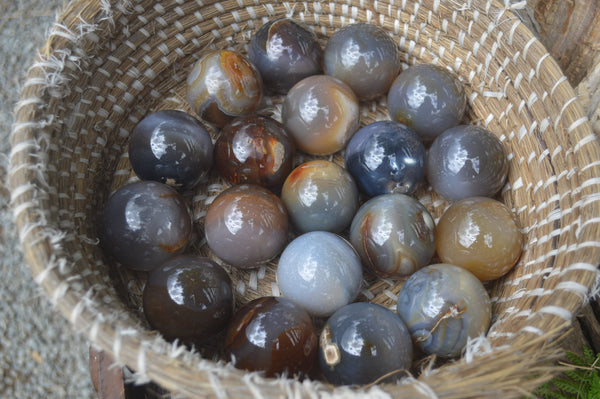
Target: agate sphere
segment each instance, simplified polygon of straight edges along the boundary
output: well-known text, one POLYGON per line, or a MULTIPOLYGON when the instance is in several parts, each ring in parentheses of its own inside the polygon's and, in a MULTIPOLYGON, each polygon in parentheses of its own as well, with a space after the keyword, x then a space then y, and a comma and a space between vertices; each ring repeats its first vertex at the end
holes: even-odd
POLYGON ((422 139, 426 144, 432 141, 440 134, 451 127, 458 125, 464 116, 466 108, 466 96, 462 85, 454 74, 446 69, 439 66, 428 64, 417 64, 406 69, 395 79, 388 93, 387 101, 388 111, 391 119, 411 127, 422 139))
POLYGON ((388 121, 377 121, 362 128, 352 137, 345 151, 345 166, 355 179, 361 191, 369 197, 390 193, 413 194, 424 180, 425 170, 426 150, 420 138, 409 128, 399 123, 388 121))
POLYGON ((323 160, 314 160, 302 164, 293 170, 286 179, 281 192, 281 198, 287 208, 291 221, 297 231, 304 232, 320 230, 338 233, 348 227, 359 206, 359 193, 353 178, 347 170, 331 161, 323 160))
POLYGON ((150 325, 157 330, 168 340, 173 340, 177 339, 188 344, 201 344, 210 339, 216 334, 225 329, 233 313, 234 296, 231 279, 225 270, 210 259, 203 257, 186 255, 177 257, 168 261, 151 272, 143 292, 143 311, 150 325))
POLYGON ((380 26, 364 23, 355 23, 346 26, 333 33, 329 39, 324 51, 324 73, 333 76, 348 84, 360 100, 369 100, 387 93, 392 83, 400 72, 401 66, 400 55, 398 47, 392 38, 380 26))
POLYGON ((287 242, 288 226, 288 217, 286 209, 280 199, 270 191, 260 186, 249 184, 243 184, 230 187, 217 196, 207 209, 205 220, 205 237, 208 245, 215 255, 232 266, 239 268, 251 268, 256 267, 270 260, 279 254, 287 242))
POLYGON ((437 253, 443 263, 450 263, 465 268, 474 274, 482 281, 493 280, 502 276, 512 269, 519 259, 522 250, 523 236, 511 211, 501 202, 487 197, 474 197, 464 199, 453 204, 446 210, 439 220, 437 228, 437 253))
POLYGON ((303 79, 291 88, 284 101, 282 109, 282 119, 287 131, 291 134, 296 144, 297 148, 309 154, 318 155, 325 155, 332 154, 344 148, 359 126, 359 106, 358 99, 348 85, 333 77, 325 75, 315 75, 303 79))
POLYGON ((170 185, 178 189, 185 190, 190 189, 200 182, 207 179, 213 160, 213 145, 209 133, 199 120, 183 111, 175 110, 162 110, 151 114, 142 119, 134 128, 131 134, 128 148, 130 164, 138 177, 142 180, 153 180, 170 185))
POLYGON ((428 263, 434 254, 436 242, 435 222, 425 207, 415 198, 402 194, 385 194, 373 198, 363 204, 353 219, 350 229, 350 241, 359 254, 365 267, 375 274, 386 277, 408 276, 428 263))
POLYGON ((269 117, 253 114, 236 118, 222 129, 215 145, 215 165, 221 176, 230 183, 249 183, 256 184, 269 188, 280 188, 286 178, 293 168, 295 148, 294 142, 285 130, 282 124, 269 117))
POLYGON ((187 82, 187 95, 188 101, 193 110, 203 119, 221 128, 234 117, 251 113, 256 110, 262 97, 262 80, 260 74, 254 65, 244 56, 238 52, 227 50, 217 50, 204 55, 192 68, 188 75, 187 82))
POLYGON ((465 347, 469 338, 474 338, 487 333, 491 318, 491 304, 488 294, 480 280, 470 272, 457 266, 446 264, 435 264, 424 267, 411 275, 402 287, 398 296, 397 309, 398 314, 407 326, 416 345, 426 354, 434 354, 441 357, 448 358, 459 356, 465 347))
POLYGON ((475 196, 491 197, 498 193, 505 183, 508 174, 509 164, 502 144, 498 138, 490 132, 482 127, 471 125, 461 125, 449 129, 436 138, 429 150, 426 166, 428 180, 434 190, 446 199, 453 201, 475 196))
POLYGON ((329 316, 341 307, 353 301, 359 293, 362 279, 362 268, 360 259, 350 244, 341 237, 333 233, 320 231, 313 231, 301 235, 296 238, 285 248, 280 257, 276 273, 278 285, 283 296, 287 297, 306 309, 312 315, 318 317, 329 316))
POLYGON ((188 209, 183 198, 174 188, 158 182, 148 180, 131 183, 124 186, 115 191, 108 199, 103 208, 100 226, 100 243, 105 252, 113 257, 124 266, 134 270, 149 271, 159 266, 166 261, 183 252, 192 234, 192 220, 188 209))
POLYGON ((295 84, 306 77, 321 73, 322 67, 323 51, 314 33, 306 26, 300 22, 290 18, 281 18, 270 21, 257 30, 250 41, 249 50, 249 58, 260 71, 265 87, 278 94, 284 94, 295 84))
POLYGON ((311 318, 305 310, 287 298, 279 297, 263 297, 254 300, 245 305, 236 312, 227 329, 225 339, 225 348, 226 356, 232 359, 236 368, 252 371, 264 371, 267 377, 273 377, 285 373, 292 377, 307 375, 316 364, 318 345, 318 337, 311 318))
POLYGON ((361 302, 357 302, 345 306, 336 311, 327 321, 321 333, 319 343, 319 361, 321 369, 328 382, 338 385, 362 385, 371 383, 388 374, 393 373, 384 381, 391 382, 404 376, 411 366, 413 351, 413 346, 410 334, 404 322, 392 311, 378 304, 361 302))

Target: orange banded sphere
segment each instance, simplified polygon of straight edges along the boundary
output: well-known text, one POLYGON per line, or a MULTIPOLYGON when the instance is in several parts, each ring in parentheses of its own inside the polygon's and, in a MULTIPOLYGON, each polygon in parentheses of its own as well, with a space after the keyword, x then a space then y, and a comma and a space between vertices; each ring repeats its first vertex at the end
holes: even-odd
POLYGON ((314 155, 327 155, 332 154, 343 149, 359 127, 359 103, 357 97, 348 85, 333 77, 326 75, 313 75, 302 80, 292 87, 285 98, 282 108, 282 118, 284 126, 293 138, 298 149, 306 153, 314 155))
POLYGON ((227 50, 219 50, 207 54, 203 57, 192 67, 187 80, 187 95, 189 103, 195 113, 205 120, 221 128, 235 117, 251 113, 256 110, 261 100, 263 92, 261 76, 253 64, 244 56, 238 52, 227 50))
POLYGON ((448 208, 439 220, 437 228, 437 253, 442 262, 457 265, 470 271, 482 281, 494 280, 509 272, 517 262, 522 250, 523 236, 511 211, 502 203, 494 199, 481 197, 472 197, 457 202, 448 208))

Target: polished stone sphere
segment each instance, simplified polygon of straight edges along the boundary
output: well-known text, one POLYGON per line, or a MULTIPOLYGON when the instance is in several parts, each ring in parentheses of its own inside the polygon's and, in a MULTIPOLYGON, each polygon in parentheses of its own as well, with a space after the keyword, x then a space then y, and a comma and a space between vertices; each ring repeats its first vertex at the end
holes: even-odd
POLYGON ((282 250, 287 242, 288 226, 288 217, 286 209, 280 199, 270 191, 260 186, 248 184, 242 184, 230 187, 217 196, 207 209, 205 221, 205 236, 208 245, 215 255, 232 266, 239 268, 253 268, 261 265, 277 256, 282 250))
POLYGON ((173 187, 154 181, 139 181, 122 186, 110 196, 103 208, 100 223, 100 244, 105 253, 109 254, 125 267, 135 270, 149 271, 159 266, 166 261, 182 253, 185 249, 192 235, 192 220, 187 206, 182 196, 173 187))
POLYGON ((477 277, 465 269, 450 264, 433 264, 425 267, 412 274, 402 287, 398 296, 397 309, 398 314, 408 327, 413 340, 421 351, 427 354, 433 354, 445 358, 451 358, 460 356, 466 345, 469 338, 474 338, 487 333, 491 318, 491 304, 488 294, 483 285, 477 277))
POLYGON ((201 345, 225 329, 233 313, 234 299, 232 281, 224 269, 208 258, 189 255, 183 255, 168 261, 151 272, 143 292, 143 310, 146 318, 152 327, 160 332, 166 339, 171 341, 177 339, 185 343, 201 345))
POLYGON ((509 163, 503 145, 495 135, 482 127, 471 125, 461 125, 449 129, 436 138, 430 148, 426 165, 428 181, 436 192, 447 199, 453 201, 475 196, 491 197, 497 194, 505 184, 509 168, 509 163))
POLYGON ((350 139, 358 129, 360 116, 358 99, 348 85, 333 77, 325 75, 315 75, 303 79, 291 88, 284 101, 282 109, 282 120, 287 130, 294 139, 297 148, 306 153, 314 155, 325 155, 332 154, 341 150, 345 147, 350 139))
POLYGON ((359 193, 353 178, 347 170, 333 162, 325 160, 314 160, 302 164, 292 171, 285 181, 282 189, 281 196, 296 230, 303 233, 318 230, 339 233, 349 226, 359 206, 359 193))
POLYGON ((318 317, 327 317, 343 306, 351 302, 357 297, 362 282, 362 269, 360 259, 350 244, 341 237, 333 233, 320 231, 314 231, 299 236, 292 241, 281 254, 277 269, 277 281, 282 295, 292 300, 304 308, 312 315, 318 317))
POLYGON ((278 94, 285 94, 291 87, 304 78, 321 73, 322 69, 323 50, 317 40, 317 36, 305 25, 298 21, 291 18, 279 18, 270 21, 260 27, 250 40, 249 49, 249 58, 255 65, 260 72, 266 89, 278 94))
POLYGON ((411 127, 422 139, 426 144, 431 142, 444 131, 459 124, 464 116, 466 108, 466 96, 463 86, 454 74, 442 67, 430 64, 417 64, 406 69, 395 79, 388 93, 387 104, 390 118, 395 121, 411 127))
POLYGON ((282 124, 269 117, 252 114, 245 116, 237 117, 222 129, 215 144, 215 166, 221 176, 230 183, 250 183, 278 190, 293 168, 294 162, 295 146, 293 140, 285 130, 282 124))
POLYGON ((142 180, 153 180, 170 185, 183 191, 194 188, 199 182, 206 180, 213 163, 213 144, 209 133, 199 120, 183 111, 175 110, 161 110, 144 117, 134 128, 131 134, 128 149, 130 163, 137 176, 142 180))
POLYGON ((355 179, 361 191, 369 197, 389 193, 412 194, 424 183, 425 171, 426 150, 420 138, 409 128, 401 124, 390 121, 377 121, 362 128, 352 137, 345 151, 345 166, 355 179))
POLYGON ((240 53, 228 50, 217 50, 204 55, 192 68, 188 75, 187 84, 187 95, 188 101, 195 113, 205 120, 221 128, 236 116, 246 115, 255 111, 260 103, 263 93, 261 76, 255 66, 244 56, 240 53))
POLYGON ((362 385, 371 383, 389 374, 385 381, 392 382, 406 375, 412 363, 413 347, 410 334, 404 322, 392 311, 378 304, 361 302, 357 302, 344 306, 334 313, 327 321, 321 333, 319 343, 319 361, 322 372, 328 382, 338 385, 362 385))
POLYGON ((370 100, 387 93, 392 83, 399 73, 401 68, 400 53, 397 45, 387 32, 379 26, 365 23, 353 23, 342 28, 331 35, 324 50, 324 73, 333 76, 348 84, 361 101, 370 100))
POLYGON ((237 368, 252 371, 264 371, 267 378, 285 374, 291 377, 297 377, 306 376, 316 364, 318 337, 311 318, 305 310, 287 298, 279 297, 263 297, 254 300, 245 305, 236 312, 226 332, 224 347, 227 359, 231 359, 237 368))
POLYGON ((523 236, 512 212, 502 202, 486 197, 473 197, 464 199, 453 204, 446 210, 439 220, 437 228, 437 253, 443 263, 450 263, 465 268, 477 276, 480 280, 485 281, 497 279, 510 271, 518 261, 522 250, 523 236))
POLYGON ((350 241, 359 254, 366 269, 378 275, 385 277, 395 277, 408 276, 424 266, 430 261, 435 251, 436 239, 435 221, 425 207, 415 198, 402 194, 387 194, 375 197, 363 204, 353 219, 350 229, 350 241))

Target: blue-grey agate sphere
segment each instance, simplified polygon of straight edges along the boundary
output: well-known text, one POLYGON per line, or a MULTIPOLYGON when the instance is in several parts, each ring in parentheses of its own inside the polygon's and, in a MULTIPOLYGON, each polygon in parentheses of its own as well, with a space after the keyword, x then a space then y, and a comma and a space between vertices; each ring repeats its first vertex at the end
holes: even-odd
POLYGON ((446 264, 437 264, 427 266, 414 273, 403 286, 398 296, 397 309, 398 314, 407 326, 415 343, 423 352, 447 358, 459 356, 465 347, 468 339, 487 333, 490 324, 491 314, 491 304, 488 294, 480 280, 470 272, 457 266, 446 264))
POLYGON ((120 188, 112 194, 104 205, 101 217, 100 242, 104 251, 113 257, 124 266, 134 270, 150 271, 183 252, 192 234, 192 220, 183 197, 174 188, 158 182, 148 180, 131 183, 120 188))
POLYGON ((449 129, 440 135, 433 143, 430 148, 426 164, 427 178, 433 189, 439 194, 449 200, 454 201, 477 196, 492 197, 498 193, 505 183, 508 174, 509 164, 503 145, 497 137, 489 131, 481 127, 472 125, 461 125, 449 129))
POLYGON ((314 231, 298 236, 285 248, 280 257, 276 273, 278 285, 283 296, 290 299, 306 309, 312 316, 323 317, 329 316, 341 307, 353 301, 359 293, 362 279, 362 268, 359 256, 347 241, 334 233, 319 231, 314 231))
POLYGON ((190 189, 200 182, 206 180, 213 163, 213 145, 209 133, 199 120, 183 111, 175 110, 162 110, 151 114, 142 119, 134 128, 131 135, 128 149, 130 163, 137 176, 142 180, 153 180, 161 182, 182 190, 190 189))
POLYGON ((342 28, 331 35, 324 50, 324 72, 341 80, 350 86, 360 100, 369 100, 386 93, 399 73, 401 68, 399 48, 386 31, 378 26, 365 23, 354 23, 342 28))
POLYGON ((406 69, 395 79, 388 93, 387 101, 388 111, 391 119, 411 127, 421 137, 424 142, 429 143, 443 132, 451 127, 458 125, 464 116, 466 108, 466 95, 462 85, 453 73, 442 67, 430 64, 417 64, 406 69))
POLYGON ((369 197, 390 193, 413 194, 424 180, 425 172, 426 150, 421 140, 413 130, 399 123, 388 121, 377 121, 362 128, 352 137, 345 151, 345 165, 356 181, 361 191, 369 197))
POLYGON ((393 312, 380 305, 372 303, 356 302, 343 307, 334 313, 327 321, 320 336, 319 349, 319 360, 321 369, 325 377, 330 383, 338 385, 362 385, 371 383, 391 372, 392 374, 384 380, 389 382, 404 376, 411 365, 413 352, 413 346, 409 332, 403 321, 393 312))
POLYGON ((363 204, 353 219, 350 229, 350 241, 359 254, 366 269, 378 275, 385 277, 394 277, 407 276, 426 265, 430 260, 435 252, 436 242, 435 221, 425 207, 415 198, 402 194, 387 194, 375 197, 363 204))
POLYGON ((284 94, 295 84, 304 78, 313 75, 320 74, 322 69, 323 51, 317 40, 317 36, 305 25, 291 18, 280 18, 268 22, 260 28, 251 39, 249 47, 249 57, 261 74, 264 85, 275 93, 284 94))
POLYGON ((283 185, 281 196, 295 229, 300 232, 317 231, 329 231, 337 234, 349 226, 359 206, 359 193, 355 181, 347 170, 333 162, 325 160, 313 160, 300 165, 289 174, 283 185))

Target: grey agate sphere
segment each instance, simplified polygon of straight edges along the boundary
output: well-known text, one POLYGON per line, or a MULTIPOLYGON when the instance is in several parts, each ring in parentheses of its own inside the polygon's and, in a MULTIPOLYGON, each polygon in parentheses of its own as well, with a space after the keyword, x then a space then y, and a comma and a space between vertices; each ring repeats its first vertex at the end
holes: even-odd
POLYGON ((465 114, 466 106, 466 96, 462 85, 454 74, 440 66, 429 64, 417 64, 406 69, 395 79, 388 93, 387 104, 390 118, 395 121, 411 127, 421 138, 425 143, 429 143, 446 130, 459 124, 465 114))
POLYGON ((358 294, 362 280, 362 268, 360 259, 350 244, 343 238, 333 233, 321 231, 314 231, 301 235, 296 238, 285 248, 280 257, 277 269, 277 282, 281 291, 282 295, 294 301, 307 310, 312 316, 323 317, 331 315, 338 309, 354 300, 358 294))
POLYGON ((162 183, 151 181, 138 181, 122 187, 115 192, 107 201, 103 209, 101 218, 100 239, 102 248, 119 262, 130 269, 144 271, 149 271, 159 266, 166 261, 183 252, 192 234, 192 220, 182 196, 173 188, 162 183))
POLYGON ((433 189, 444 198, 453 201, 475 196, 492 197, 500 191, 504 184, 508 174, 509 164, 502 144, 499 139, 490 132, 483 128, 471 125, 461 125, 447 130, 434 141, 430 148, 426 163, 427 178, 433 189))
POLYGON ((491 322, 491 304, 489 296, 481 281, 474 275, 465 269, 449 264, 433 264, 425 267, 412 274, 402 287, 398 296, 397 313, 406 324, 414 341, 422 351, 428 354, 435 354, 441 357, 448 358, 459 356, 465 347, 469 338, 474 338, 487 332, 491 322))
POLYGON ((386 32, 378 26, 365 23, 354 23, 337 31, 329 38, 328 43, 324 51, 324 72, 341 80, 350 86, 361 101, 369 100, 386 93, 394 80, 399 74, 401 66, 399 50, 396 44, 386 32))

